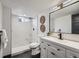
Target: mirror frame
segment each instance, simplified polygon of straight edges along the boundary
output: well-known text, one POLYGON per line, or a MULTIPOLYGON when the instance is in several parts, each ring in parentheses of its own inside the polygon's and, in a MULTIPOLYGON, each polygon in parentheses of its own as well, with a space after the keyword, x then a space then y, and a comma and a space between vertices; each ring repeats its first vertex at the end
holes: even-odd
MULTIPOLYGON (((62 10, 60 9, 58 9, 54 11, 49 13, 49 34, 51 32, 50 29, 50 24, 51 26, 50 22, 51 18, 50 19, 51 14, 57 11, 62 10)), ((79 1, 75 1, 77 2, 74 2, 68 5, 63 7, 62 9, 67 7, 79 2, 79 1)), ((66 34, 70 34, 72 33, 68 33, 66 34)))

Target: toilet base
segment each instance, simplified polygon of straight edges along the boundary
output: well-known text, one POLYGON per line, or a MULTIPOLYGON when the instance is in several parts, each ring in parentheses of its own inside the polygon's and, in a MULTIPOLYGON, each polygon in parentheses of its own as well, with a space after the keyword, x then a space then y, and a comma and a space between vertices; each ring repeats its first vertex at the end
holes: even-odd
POLYGON ((32 58, 40 58, 40 53, 36 55, 32 55, 32 58))

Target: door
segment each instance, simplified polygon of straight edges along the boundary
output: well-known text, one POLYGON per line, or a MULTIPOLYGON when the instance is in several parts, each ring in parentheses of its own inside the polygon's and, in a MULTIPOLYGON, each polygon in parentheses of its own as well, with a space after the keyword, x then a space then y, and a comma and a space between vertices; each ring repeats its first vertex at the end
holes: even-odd
POLYGON ((77 15, 72 15, 72 33, 75 34, 79 34, 79 14, 75 14, 77 15))

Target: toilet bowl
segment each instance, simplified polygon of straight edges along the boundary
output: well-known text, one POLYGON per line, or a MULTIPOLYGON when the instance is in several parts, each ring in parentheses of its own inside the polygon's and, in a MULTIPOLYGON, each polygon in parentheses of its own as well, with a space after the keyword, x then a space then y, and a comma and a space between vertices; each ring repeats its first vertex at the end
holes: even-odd
POLYGON ((30 46, 32 53, 30 54, 35 55, 36 55, 40 53, 40 44, 35 42, 36 43, 31 43, 30 46))
POLYGON ((35 42, 36 43, 31 43, 30 46, 31 49, 33 49, 39 46, 40 46, 40 44, 35 42))

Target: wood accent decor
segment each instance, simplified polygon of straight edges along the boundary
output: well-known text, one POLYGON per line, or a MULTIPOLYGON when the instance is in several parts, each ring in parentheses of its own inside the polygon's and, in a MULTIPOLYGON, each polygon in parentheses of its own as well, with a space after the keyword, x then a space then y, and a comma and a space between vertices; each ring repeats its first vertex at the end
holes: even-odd
POLYGON ((41 16, 40 19, 40 23, 43 24, 45 23, 45 16, 41 16))
POLYGON ((45 25, 41 25, 40 28, 41 32, 45 32, 46 28, 45 25))
POLYGON ((40 27, 40 31, 43 32, 45 32, 46 28, 44 24, 46 19, 45 20, 45 16, 41 16, 40 19, 40 23, 41 23, 40 27))

